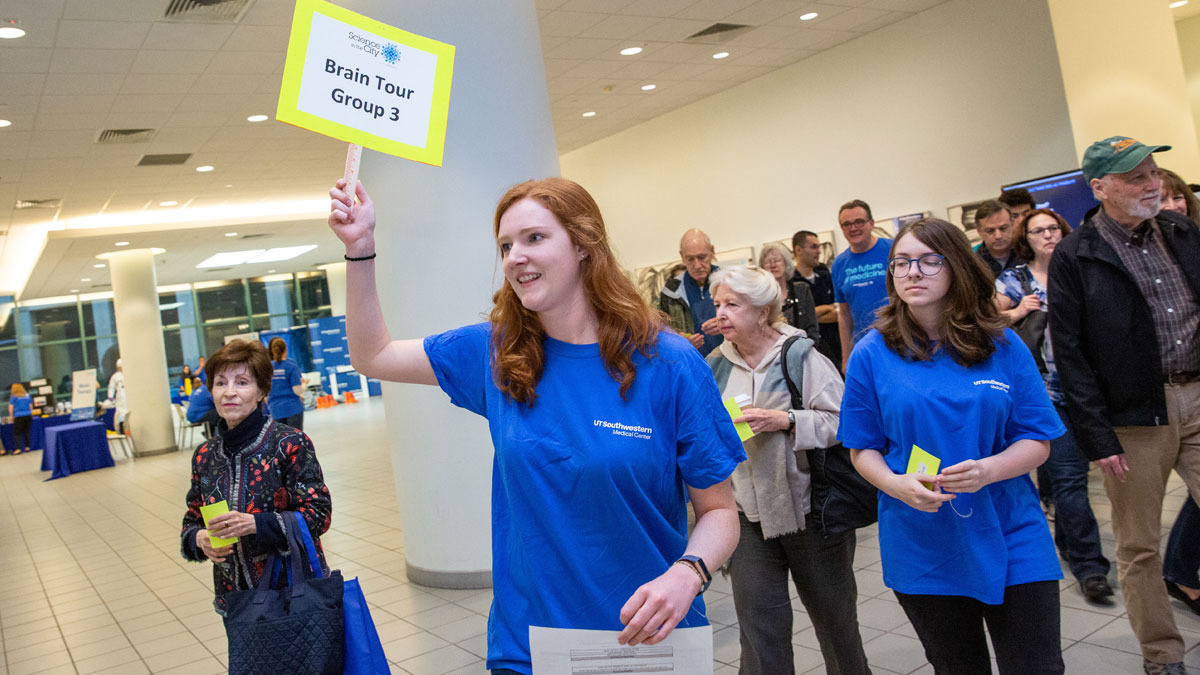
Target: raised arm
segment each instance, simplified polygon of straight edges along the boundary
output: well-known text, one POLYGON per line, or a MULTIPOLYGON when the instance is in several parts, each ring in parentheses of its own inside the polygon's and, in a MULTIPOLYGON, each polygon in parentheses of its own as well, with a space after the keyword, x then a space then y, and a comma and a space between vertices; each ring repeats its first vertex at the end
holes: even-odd
MULTIPOLYGON (((375 281, 375 260, 347 261, 347 336, 352 366, 361 374, 388 381, 436 385, 437 381, 421 339, 392 340, 382 313, 375 281)), ((375 253, 375 218, 374 205, 361 181, 356 186, 359 203, 352 205, 352 198, 344 190, 346 182, 340 179, 331 191, 331 211, 328 221, 330 227, 345 246, 347 258, 372 257, 375 253)))

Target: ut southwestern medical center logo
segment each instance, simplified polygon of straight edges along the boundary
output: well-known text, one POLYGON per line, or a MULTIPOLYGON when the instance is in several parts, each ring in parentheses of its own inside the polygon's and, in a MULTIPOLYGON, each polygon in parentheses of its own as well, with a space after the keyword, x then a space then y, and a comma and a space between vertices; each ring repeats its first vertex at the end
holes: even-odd
POLYGON ((387 66, 395 67, 401 58, 401 53, 397 45, 391 42, 383 43, 376 40, 371 36, 361 34, 351 31, 348 35, 351 48, 382 59, 387 66))
POLYGON ((650 439, 653 432, 652 428, 636 425, 626 425, 621 423, 602 420, 594 418, 593 423, 595 427, 610 429, 613 435, 631 437, 641 439, 650 439))

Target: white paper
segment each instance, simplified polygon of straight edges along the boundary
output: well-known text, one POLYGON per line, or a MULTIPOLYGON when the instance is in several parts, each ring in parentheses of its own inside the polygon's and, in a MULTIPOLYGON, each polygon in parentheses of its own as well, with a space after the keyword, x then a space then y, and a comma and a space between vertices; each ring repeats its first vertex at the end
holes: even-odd
POLYGON ((713 671, 713 642, 711 626, 675 629, 665 640, 655 645, 622 646, 616 641, 620 631, 560 629, 530 626, 530 643, 534 675, 599 675, 657 673, 674 673, 680 675, 711 675, 713 671))

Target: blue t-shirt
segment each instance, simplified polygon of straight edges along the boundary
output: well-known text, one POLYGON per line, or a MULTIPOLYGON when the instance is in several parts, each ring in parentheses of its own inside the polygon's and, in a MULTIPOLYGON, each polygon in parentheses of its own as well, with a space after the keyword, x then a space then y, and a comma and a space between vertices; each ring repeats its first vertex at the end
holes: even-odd
MULTIPOLYGON (((509 668, 528 674, 531 669, 528 635, 530 627, 620 630, 619 610, 639 586, 662 574, 685 550, 687 539, 686 485, 704 489, 728 478, 746 455, 721 400, 710 369, 688 341, 672 333, 660 332, 653 357, 633 354, 637 377, 623 400, 596 344, 579 345, 544 339, 545 361, 534 407, 514 402, 500 393, 493 376, 489 324, 476 324, 425 338, 424 347, 439 383, 454 404, 486 417, 495 449, 492 492, 493 602, 489 619, 487 669, 509 668)), ((679 626, 707 625, 702 598, 697 598, 679 626)))
MULTIPOLYGON (((1014 307, 1026 296, 1021 279, 1027 279, 1031 290, 1040 300, 1041 311, 1048 311, 1047 290, 1029 271, 1025 264, 1014 268, 1004 270, 995 281, 997 291, 1009 298, 1014 307)), ((1065 395, 1062 390, 1054 359, 1049 326, 1047 322, 1041 349, 1041 355, 1047 369, 1043 376, 1048 395, 1052 402, 1062 406, 1066 405, 1065 395)))
POLYGON ((195 389, 190 397, 186 415, 187 420, 194 424, 200 422, 206 414, 216 408, 212 395, 203 383, 196 389, 195 389))
POLYGON ((835 302, 848 304, 853 324, 851 328, 855 345, 863 337, 875 320, 875 311, 888 303, 886 283, 887 268, 892 240, 880 238, 872 248, 862 253, 856 253, 848 249, 839 254, 833 263, 832 272, 835 302))
POLYGON ((10 398, 9 402, 13 407, 13 418, 20 417, 32 416, 32 398, 29 396, 16 396, 10 398))
POLYGON ((272 361, 273 373, 271 388, 266 401, 272 418, 278 420, 304 412, 304 405, 300 398, 293 390, 294 386, 301 384, 301 374, 299 366, 290 360, 272 361))
MULTIPOLYGON (((848 448, 879 450, 894 473, 905 473, 914 444, 941 459, 941 470, 970 459, 995 455, 1021 439, 1052 440, 1066 432, 1046 393, 1039 373, 1025 344, 1009 329, 991 357, 983 363, 965 368, 940 351, 931 361, 909 361, 886 347, 880 332, 872 330, 861 340, 848 364, 838 437, 848 448)), ((1023 475, 991 484, 972 494, 961 493, 934 513, 921 512, 880 491, 878 508, 880 546, 885 585, 901 593, 968 596, 989 604, 1001 604, 1006 586, 1062 578, 1053 542, 1032 481, 1023 475)))

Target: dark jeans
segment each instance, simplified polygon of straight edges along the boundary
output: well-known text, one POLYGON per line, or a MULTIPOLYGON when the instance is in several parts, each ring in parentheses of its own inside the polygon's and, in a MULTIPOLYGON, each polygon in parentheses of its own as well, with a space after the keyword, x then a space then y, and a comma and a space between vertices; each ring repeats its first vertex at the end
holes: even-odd
POLYGON ((739 513, 741 536, 729 565, 736 613, 739 622, 741 649, 740 674, 745 675, 789 675, 794 673, 792 637, 793 614, 789 598, 788 577, 790 573, 799 595, 813 623, 828 673, 832 675, 870 674, 858 627, 856 581, 852 570, 856 539, 854 530, 826 537, 811 524, 800 533, 764 540, 761 526, 739 513))
POLYGON ((1044 581, 1010 586, 1006 589, 1003 604, 988 605, 973 598, 958 596, 895 594, 922 643, 927 660, 932 664, 936 675, 992 675, 991 665, 984 627, 985 623, 995 651, 1000 675, 1035 675, 1064 673, 1065 667, 1061 657, 1059 595, 1057 581, 1044 581))
POLYGON ((1064 407, 1056 404, 1056 409, 1067 430, 1063 436, 1050 442, 1051 448, 1049 458, 1043 465, 1055 509, 1054 536, 1059 552, 1067 562, 1073 575, 1080 581, 1093 576, 1106 576, 1110 568, 1110 561, 1103 555, 1098 525, 1091 508, 1088 493, 1088 461, 1077 446, 1072 425, 1064 407))
POLYGON ((1192 588, 1200 588, 1200 536, 1200 509, 1190 494, 1179 514, 1171 531, 1164 556, 1163 573, 1164 578, 1176 584, 1192 588))
POLYGON ((279 419, 276 421, 292 427, 298 430, 303 430, 303 422, 304 414, 303 411, 294 415, 279 419))
POLYGON ((13 417, 15 451, 26 451, 31 449, 31 436, 32 416, 13 417))

